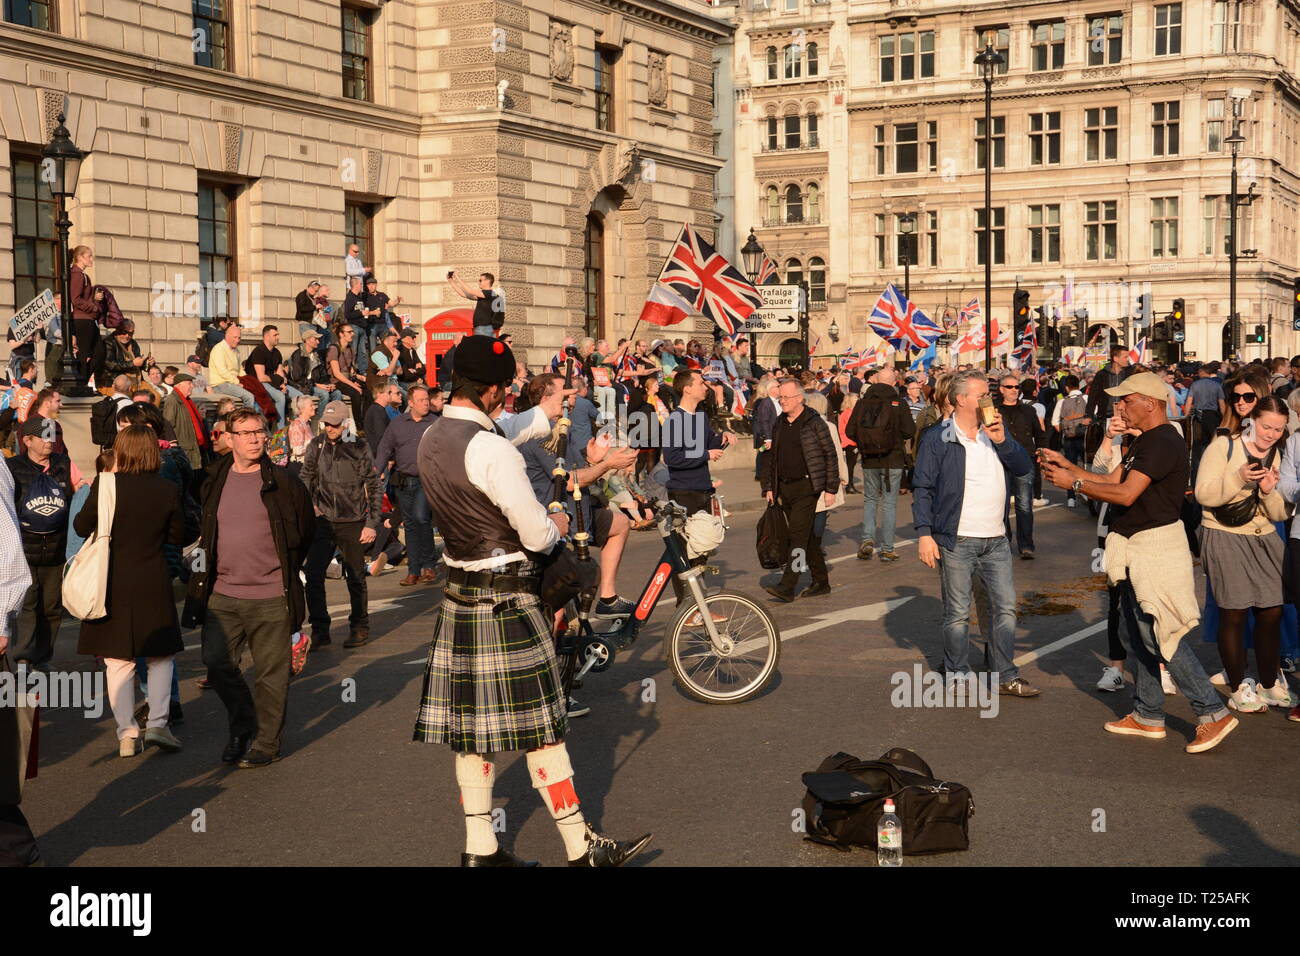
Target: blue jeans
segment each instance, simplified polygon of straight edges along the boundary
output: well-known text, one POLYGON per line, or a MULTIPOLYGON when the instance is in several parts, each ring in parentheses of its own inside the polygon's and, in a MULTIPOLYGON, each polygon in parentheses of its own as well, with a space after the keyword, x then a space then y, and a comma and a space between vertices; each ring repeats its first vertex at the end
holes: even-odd
POLYGON ((364 376, 368 370, 370 354, 375 350, 371 328, 353 324, 354 336, 352 343, 355 356, 355 367, 358 375, 364 376))
POLYGON ((401 512, 407 555, 409 575, 418 575, 424 569, 434 570, 436 563, 436 551, 431 523, 431 511, 428 500, 419 479, 412 481, 408 479, 405 487, 394 487, 401 512))
POLYGON ((279 416, 279 426, 282 427, 287 424, 286 413, 286 394, 284 390, 278 389, 268 383, 263 382, 263 387, 271 399, 276 411, 279 416))
POLYGON ((252 393, 237 385, 231 384, 220 384, 210 386, 210 391, 234 398, 249 408, 260 413, 260 409, 252 393))
POLYGON ((862 481, 863 505, 862 542, 879 542, 879 550, 889 552, 894 550, 897 503, 902 475, 902 469, 889 469, 864 467, 862 481), (880 534, 877 540, 877 514, 879 508, 880 534))
MULTIPOLYGON (((1033 532, 1033 494, 1036 466, 1031 464, 1030 472, 1022 476, 1009 476, 1011 490, 1014 497, 1014 508, 1016 520, 1015 535, 1018 552, 1034 551, 1033 532)), ((1006 533, 1009 541, 1012 535, 1010 515, 1011 509, 1008 505, 1006 521, 1006 533)))
MULTIPOLYGON (((1164 697, 1159 668, 1161 657, 1153 628, 1153 618, 1140 609, 1131 582, 1127 579, 1116 585, 1119 597, 1120 625, 1134 653, 1135 661, 1133 668, 1135 679, 1134 706, 1135 719, 1146 725, 1163 727, 1165 723, 1164 697)), ((1201 723, 1216 721, 1227 715, 1227 711, 1190 646, 1190 640, 1183 638, 1166 666, 1180 691, 1188 700, 1201 723)))
POLYGON ((940 545, 941 561, 940 565, 943 606, 944 667, 947 673, 963 674, 971 671, 970 663, 969 624, 974 575, 979 575, 987 592, 992 620, 989 629, 991 662, 1000 684, 1015 680, 1019 672, 1012 660, 1016 622, 1016 595, 1013 582, 1011 553, 1006 537, 982 538, 961 536, 956 539, 956 547, 950 550, 940 545))

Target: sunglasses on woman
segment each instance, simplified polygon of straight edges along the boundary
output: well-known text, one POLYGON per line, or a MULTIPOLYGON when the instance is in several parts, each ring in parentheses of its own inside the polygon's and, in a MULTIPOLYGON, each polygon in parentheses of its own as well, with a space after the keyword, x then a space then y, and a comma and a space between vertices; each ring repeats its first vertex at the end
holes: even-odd
POLYGON ((1256 402, 1259 397, 1252 391, 1247 392, 1234 392, 1233 395, 1235 401, 1244 402, 1248 404, 1252 404, 1256 402))

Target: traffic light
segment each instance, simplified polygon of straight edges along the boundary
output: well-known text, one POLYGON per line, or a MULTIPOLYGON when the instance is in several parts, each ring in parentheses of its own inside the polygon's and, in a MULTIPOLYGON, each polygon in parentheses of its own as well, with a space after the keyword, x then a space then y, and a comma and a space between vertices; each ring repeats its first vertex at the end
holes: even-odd
POLYGON ((1152 299, 1152 294, 1148 292, 1140 295, 1137 299, 1135 316, 1133 323, 1135 327, 1140 329, 1145 328, 1149 325, 1153 314, 1152 299))
POLYGON ((1076 309, 1074 313, 1076 324, 1076 330, 1077 344, 1081 346, 1086 346, 1088 312, 1085 308, 1076 309))
POLYGON ((1250 341, 1257 344, 1264 344, 1266 340, 1266 333, 1265 326, 1261 324, 1257 324, 1254 329, 1254 333, 1250 341))
POLYGON ((1028 322, 1029 312, 1029 294, 1027 290, 1016 289, 1013 298, 1013 308, 1012 312, 1014 323, 1014 342, 1018 343, 1020 336, 1028 322))
POLYGON ((1185 341, 1184 304, 1184 298, 1176 298, 1173 302, 1173 308, 1170 317, 1170 326, 1172 334, 1172 342, 1181 343, 1185 341))
POLYGON ((1300 331, 1300 277, 1293 279, 1293 329, 1300 331))

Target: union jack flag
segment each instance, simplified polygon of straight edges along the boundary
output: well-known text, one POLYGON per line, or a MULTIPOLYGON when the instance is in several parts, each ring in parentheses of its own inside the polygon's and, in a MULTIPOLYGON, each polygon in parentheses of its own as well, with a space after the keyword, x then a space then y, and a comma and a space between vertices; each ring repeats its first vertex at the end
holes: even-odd
POLYGON ((883 345, 868 349, 857 353, 851 357, 849 361, 845 362, 842 367, 846 370, 852 370, 864 367, 872 367, 884 364, 888 358, 888 345, 883 345))
POLYGON ((1021 334, 1019 342, 1012 355, 1022 367, 1031 365, 1038 349, 1037 336, 1037 324, 1031 317, 1027 323, 1021 334))
POLYGON ((1147 337, 1143 336, 1138 342, 1136 348, 1128 350, 1133 364, 1146 364, 1148 361, 1148 354, 1147 337))
POLYGON ((897 287, 890 282, 876 302, 868 323, 877 334, 896 348, 908 347, 923 350, 943 334, 942 328, 903 295, 897 287))
POLYGON ((710 319, 727 334, 732 335, 751 313, 764 303, 756 288, 744 276, 688 225, 684 223, 681 233, 647 299, 639 320, 662 326, 676 324, 695 311, 710 319))
POLYGON ((772 284, 777 284, 780 280, 776 263, 764 252, 755 283, 756 286, 772 284))
POLYGON ((960 312, 958 318, 958 322, 968 322, 975 323, 981 321, 981 312, 979 298, 975 296, 960 312))

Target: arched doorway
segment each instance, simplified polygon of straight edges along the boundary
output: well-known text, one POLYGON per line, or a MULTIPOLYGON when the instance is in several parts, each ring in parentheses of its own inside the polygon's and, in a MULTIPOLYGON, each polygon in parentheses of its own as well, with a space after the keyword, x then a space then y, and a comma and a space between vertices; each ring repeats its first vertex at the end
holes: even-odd
POLYGON ((797 338, 788 338, 781 343, 778 353, 778 364, 782 367, 802 367, 804 363, 804 350, 802 340, 797 338))

